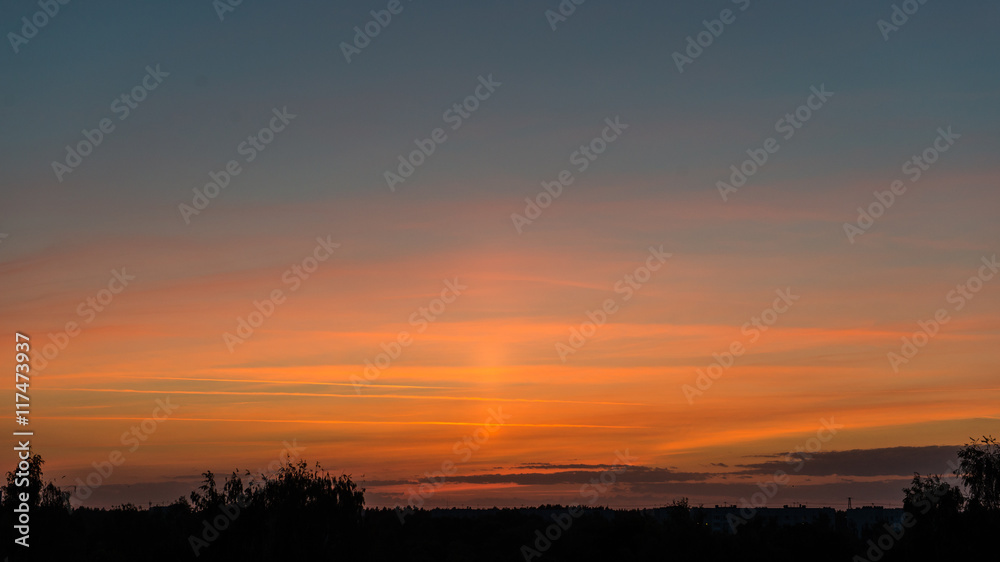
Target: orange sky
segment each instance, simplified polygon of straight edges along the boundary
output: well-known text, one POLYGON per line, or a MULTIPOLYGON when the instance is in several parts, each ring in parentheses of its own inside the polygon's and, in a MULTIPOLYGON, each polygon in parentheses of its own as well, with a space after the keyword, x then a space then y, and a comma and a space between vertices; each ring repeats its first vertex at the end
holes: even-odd
POLYGON ((832 505, 899 504, 912 472, 948 473, 946 461, 971 437, 1000 434, 996 343, 1000 332, 1000 275, 984 265, 1000 253, 998 149, 997 3, 929 3, 901 29, 885 36, 877 23, 890 9, 877 3, 740 2, 738 20, 687 66, 672 56, 720 12, 697 2, 587 2, 555 30, 537 3, 414 3, 360 53, 346 60, 339 46, 370 20, 370 6, 355 2, 246 3, 221 21, 206 2, 129 3, 73 8, 7 56, 0 100, 0 334, 31 336, 32 447, 46 459, 45 474, 64 487, 96 481, 76 505, 169 502, 197 487, 200 472, 267 467, 291 443, 302 458, 356 478, 372 506, 406 505, 427 474, 452 466, 424 505, 514 505, 580 501, 582 487, 628 452, 634 465, 598 501, 613 505, 661 505, 684 495, 696 503, 738 502, 784 466, 783 453, 812 444, 819 448, 774 502, 832 505), (861 235, 844 233, 893 186, 905 186, 861 235), (71 170, 59 170, 104 119, 115 126, 71 170), (757 168, 736 192, 719 193, 737 165, 757 168), (918 348, 903 343, 934 317, 947 319, 918 348), (123 117, 110 104, 135 88, 145 97, 123 117), (415 151, 420 161, 403 182, 386 182, 415 151), (164 79, 152 92, 139 85, 152 65, 164 79), (840 426, 830 440, 816 442, 825 422, 840 426), (226 185, 197 204, 210 179, 226 185), (553 200, 543 188, 560 178, 564 189, 553 200), (476 106, 455 122, 456 103, 476 106), (934 163, 910 174, 931 149, 934 163), (248 158, 245 143, 268 140, 248 158), (502 411, 503 425, 484 425, 502 411))
MULTIPOLYGON (((498 407, 510 418, 466 461, 459 464, 455 475, 517 473, 521 463, 604 464, 626 448, 639 465, 693 473, 718 472, 710 463, 752 463, 748 456, 783 453, 806 441, 829 418, 844 427, 822 451, 956 444, 996 426, 998 385, 990 360, 1000 294, 989 282, 900 373, 893 373, 886 355, 946 302, 950 288, 974 274, 988 248, 971 247, 947 257, 925 244, 920 261, 898 259, 902 251, 876 232, 860 247, 847 244, 836 224, 809 222, 807 218, 741 219, 692 200, 689 211, 706 213, 703 222, 725 221, 728 232, 797 232, 828 249, 820 255, 791 237, 779 247, 751 250, 735 235, 710 254, 693 252, 706 241, 683 236, 683 212, 675 207, 656 213, 645 203, 623 211, 628 220, 593 217, 604 237, 591 235, 581 244, 569 230, 564 243, 508 235, 504 221, 487 206, 461 205, 462 213, 443 213, 434 224, 391 215, 375 228, 404 245, 480 223, 489 225, 479 241, 450 235, 420 253, 377 252, 362 233, 373 228, 335 208, 286 209, 303 225, 228 241, 210 237, 210 229, 194 230, 182 243, 164 247, 154 230, 127 239, 93 238, 8 259, 4 267, 12 286, 3 303, 38 350, 69 320, 82 324, 81 333, 34 375, 36 448, 47 458, 47 474, 72 482, 112 451, 125 449, 120 436, 167 398, 178 406, 118 468, 91 502, 131 496, 114 487, 189 480, 200 471, 266 466, 291 439, 302 445, 304 458, 375 484, 368 499, 378 506, 399 504, 409 481, 456 459, 453 444, 476 431, 498 407), (286 298, 254 333, 230 352, 222 337, 277 288, 286 298), (616 310, 584 345, 561 361, 556 348, 608 298, 616 301, 616 310), (745 345, 746 353, 689 404, 682 390, 735 342, 745 345), (281 274, 313 252, 317 238, 329 235, 341 246, 293 291, 281 274), (123 268, 136 278, 88 323, 76 307, 108 284, 110 269, 123 268), (626 300, 614 284, 646 263, 650 245, 673 254, 626 300), (756 338, 740 328, 774 304, 777 291, 789 288, 798 299, 756 338), (389 366, 363 385, 365 360, 372 360, 403 331, 411 337, 389 366), (468 287, 435 306, 447 281, 468 287), (439 313, 432 322, 418 319, 421 306, 439 313), (864 270, 844 265, 853 259, 869 263, 864 270)), ((571 500, 579 494, 576 485, 454 484, 438 489, 431 504, 571 500)), ((628 505, 670 501, 667 495, 630 494, 624 487, 607 500, 628 505)), ((150 501, 170 500, 174 488, 146 490, 150 501)), ((700 492, 694 481, 686 494, 717 502, 720 493, 700 492)))

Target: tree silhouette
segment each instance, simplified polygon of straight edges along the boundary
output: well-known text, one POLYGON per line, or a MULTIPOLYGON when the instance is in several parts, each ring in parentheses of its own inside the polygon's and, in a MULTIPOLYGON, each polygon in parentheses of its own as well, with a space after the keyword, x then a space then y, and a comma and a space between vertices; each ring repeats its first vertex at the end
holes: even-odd
POLYGON ((955 474, 961 477, 969 492, 969 502, 972 507, 990 510, 1000 510, 1000 444, 991 436, 985 436, 978 440, 971 438, 971 442, 959 450, 960 468, 956 470, 955 474))
POLYGON ((931 475, 922 479, 919 473, 915 473, 910 487, 903 490, 905 495, 903 503, 904 509, 919 518, 929 515, 930 519, 952 518, 958 515, 965 502, 961 489, 942 481, 939 475, 931 475))
MULTIPOLYGON (((231 557, 254 558, 264 552, 289 554, 293 552, 310 556, 343 556, 359 548, 357 538, 362 526, 364 507, 363 491, 346 474, 336 477, 322 470, 318 463, 310 469, 305 461, 288 461, 272 473, 255 475, 246 470, 244 477, 235 469, 219 489, 214 472, 203 472, 204 482, 190 496, 193 515, 199 519, 198 530, 190 535, 189 542, 196 556, 224 554, 231 557)), ((179 500, 175 505, 181 514, 188 509, 187 504, 179 500)))
POLYGON ((27 461, 29 468, 25 471, 9 471, 6 475, 7 482, 3 489, 3 501, 5 505, 20 503, 18 498, 20 493, 29 492, 28 504, 33 507, 38 505, 42 499, 43 484, 42 479, 42 466, 45 462, 39 454, 33 454, 27 461), (18 486, 17 481, 27 477, 26 486, 18 486))
MULTIPOLYGON (((515 559, 523 545, 545 545, 543 562, 566 560, 662 560, 667 552, 672 559, 710 562, 733 559, 796 562, 805 558, 818 562, 865 559, 877 546, 880 562, 916 562, 946 560, 995 560, 994 535, 1000 524, 1000 511, 978 508, 989 506, 990 477, 997 446, 989 437, 964 448, 965 482, 977 482, 977 509, 962 509, 966 503, 962 486, 945 483, 939 475, 915 475, 902 500, 908 516, 896 525, 880 524, 861 529, 848 525, 842 511, 835 520, 788 525, 761 518, 741 527, 739 533, 717 532, 703 519, 704 513, 683 497, 653 511, 583 507, 580 517, 570 516, 564 506, 548 505, 535 508, 464 510, 419 510, 403 524, 394 509, 365 509, 364 491, 346 475, 335 476, 303 461, 289 462, 264 475, 235 470, 223 481, 209 469, 195 490, 169 504, 147 508, 126 503, 109 509, 82 507, 60 510, 68 496, 52 483, 42 486, 42 457, 32 457, 22 477, 9 472, 7 486, 0 487, 8 504, 17 494, 33 489, 31 516, 32 556, 39 560, 99 559, 104 561, 199 562, 275 559, 332 560, 474 560, 486 562, 515 559), (29 478, 25 486, 13 487, 16 478, 29 478)), ((0 526, 12 532, 19 514, 8 508, 0 513, 0 526)), ((13 542, 8 538, 0 549, 1 561, 13 542)))
POLYGON ((210 469, 202 474, 205 480, 203 484, 198 488, 202 492, 192 491, 190 496, 191 502, 196 509, 203 510, 210 509, 223 503, 223 496, 218 491, 215 480, 215 476, 210 469))
POLYGON ((242 479, 239 475, 238 470, 234 470, 226 482, 223 489, 223 495, 226 502, 230 504, 239 503, 243 500, 249 492, 249 488, 244 489, 242 479))
POLYGON ((59 508, 67 511, 71 511, 70 496, 72 495, 67 491, 63 491, 51 481, 42 489, 39 505, 43 508, 59 508))

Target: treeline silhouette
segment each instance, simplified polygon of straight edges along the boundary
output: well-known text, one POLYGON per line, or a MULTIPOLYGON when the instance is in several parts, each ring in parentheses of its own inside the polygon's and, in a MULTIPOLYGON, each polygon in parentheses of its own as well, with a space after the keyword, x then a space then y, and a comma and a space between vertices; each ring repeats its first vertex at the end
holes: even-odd
POLYGON ((910 486, 903 490, 904 520, 899 524, 856 529, 841 510, 833 520, 794 525, 780 525, 760 516, 740 525, 735 533, 714 531, 699 517, 704 512, 681 501, 657 510, 616 510, 605 508, 547 505, 529 509, 431 510, 365 509, 364 492, 346 475, 334 476, 301 460, 287 462, 271 475, 232 472, 219 487, 214 473, 205 471, 201 486, 170 505, 141 509, 128 503, 111 509, 71 508, 68 493, 51 483, 43 484, 42 458, 35 454, 29 462, 28 486, 15 486, 15 472, 9 472, 2 491, 4 544, 0 552, 14 560, 180 561, 185 560, 355 560, 512 561, 647 560, 848 561, 999 560, 994 534, 1000 529, 1000 446, 988 436, 962 447, 957 454, 961 486, 953 486, 936 475, 915 474, 910 486), (21 492, 30 492, 30 548, 13 545, 21 492))

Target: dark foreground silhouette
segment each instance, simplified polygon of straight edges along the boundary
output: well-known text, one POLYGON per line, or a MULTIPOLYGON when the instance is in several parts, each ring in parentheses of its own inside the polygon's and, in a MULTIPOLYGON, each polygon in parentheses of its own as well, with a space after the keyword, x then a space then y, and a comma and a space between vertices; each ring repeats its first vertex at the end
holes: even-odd
POLYGON ((68 508, 68 494, 51 484, 42 486, 42 458, 32 457, 28 486, 15 487, 13 472, 3 490, 3 555, 15 560, 179 561, 184 560, 366 560, 501 561, 654 560, 847 561, 1000 560, 995 536, 1000 527, 1000 449, 994 440, 983 437, 958 451, 962 487, 952 486, 935 476, 916 476, 903 494, 903 509, 881 511, 786 508, 753 510, 752 516, 738 508, 696 508, 683 501, 659 509, 629 510, 567 506, 544 506, 529 509, 423 510, 365 509, 363 493, 347 475, 335 477, 302 461, 287 464, 267 478, 233 472, 219 490, 212 472, 206 472, 203 486, 171 505, 140 509, 127 504, 113 509, 68 508), (19 492, 30 493, 30 548, 14 544, 21 505, 19 492))

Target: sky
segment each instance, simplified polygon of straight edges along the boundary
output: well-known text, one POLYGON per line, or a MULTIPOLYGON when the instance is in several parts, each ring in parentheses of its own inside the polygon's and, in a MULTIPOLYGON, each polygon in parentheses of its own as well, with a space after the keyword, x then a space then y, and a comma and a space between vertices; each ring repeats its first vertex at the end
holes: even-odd
POLYGON ((694 504, 740 503, 777 480, 767 505, 898 505, 913 473, 951 474, 948 462, 969 438, 1000 433, 996 349, 1000 328, 996 156, 1000 143, 1000 7, 991 2, 654 2, 650 1, 436 2, 74 2, 42 17, 40 3, 18 0, 0 7, 7 45, 0 49, 0 272, 3 333, 30 336, 30 423, 32 449, 44 457, 46 477, 74 491, 74 506, 167 503, 195 488, 202 472, 267 471, 291 456, 349 475, 365 489, 368 506, 513 506, 555 503, 656 507, 686 496, 694 504))

